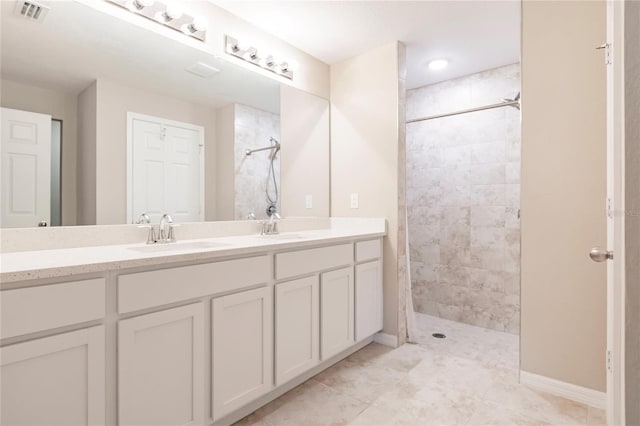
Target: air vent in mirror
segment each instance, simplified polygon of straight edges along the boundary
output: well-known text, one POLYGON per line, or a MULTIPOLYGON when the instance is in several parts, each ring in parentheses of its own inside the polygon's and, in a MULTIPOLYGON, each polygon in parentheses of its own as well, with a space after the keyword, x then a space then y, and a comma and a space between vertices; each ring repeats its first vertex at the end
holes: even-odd
POLYGON ((42 22, 46 15, 49 10, 49 7, 33 1, 21 0, 17 2, 15 12, 19 15, 29 20, 38 22, 42 22))

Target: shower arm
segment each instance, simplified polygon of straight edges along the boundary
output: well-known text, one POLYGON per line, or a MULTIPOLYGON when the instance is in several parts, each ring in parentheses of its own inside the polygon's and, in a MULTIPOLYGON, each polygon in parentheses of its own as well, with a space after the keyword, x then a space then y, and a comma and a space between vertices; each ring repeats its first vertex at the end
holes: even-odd
POLYGON ((262 151, 268 150, 279 149, 280 145, 278 142, 276 145, 274 145, 266 147, 255 149, 251 149, 253 150, 247 149, 245 150, 245 154, 246 156, 250 156, 252 153, 262 151))

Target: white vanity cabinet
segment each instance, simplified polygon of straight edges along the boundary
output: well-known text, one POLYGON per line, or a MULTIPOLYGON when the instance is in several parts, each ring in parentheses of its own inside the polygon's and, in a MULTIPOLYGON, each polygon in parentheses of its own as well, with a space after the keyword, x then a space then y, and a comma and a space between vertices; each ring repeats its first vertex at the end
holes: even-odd
POLYGON ((236 421, 372 341, 374 334, 382 328, 382 238, 359 239, 342 237, 337 242, 286 246, 255 250, 250 247, 237 254, 216 258, 165 261, 83 274, 75 280, 55 276, 14 283, 0 292, 0 424, 95 425, 227 425, 236 421))
POLYGON ((204 383, 204 312, 202 302, 121 320, 118 325, 118 425, 202 425, 204 421, 205 388, 204 383))
POLYGON ((213 299, 212 306, 212 419, 216 420, 226 415, 270 391, 273 386, 273 287, 263 287, 213 299))
POLYGON ((355 335, 356 341, 360 341, 382 330, 383 326, 383 298, 382 275, 382 264, 381 257, 382 249, 380 240, 371 240, 356 243, 356 262, 362 262, 355 265, 355 313, 356 317, 355 326, 355 335))
POLYGON ((95 326, 95 322, 105 316, 105 280, 101 278, 6 290, 0 292, 1 338, 24 341, 3 346, 0 350, 0 425, 26 425, 31 424, 64 425, 105 424, 105 330, 103 325, 95 326), (72 331, 61 332, 61 328, 76 328, 72 331), (36 337, 26 341, 33 332, 36 337))
POLYGON ((105 337, 103 325, 80 330, 37 339, 4 347, 0 351, 0 370, 1 390, 0 425, 103 425, 105 421, 105 337))
POLYGON ((275 285, 275 327, 276 385, 280 385, 316 366, 319 362, 319 282, 318 275, 308 277, 275 285))
POLYGON ((321 312, 321 359, 325 360, 339 353, 354 344, 354 290, 353 267, 345 268, 321 274, 320 300, 321 312))

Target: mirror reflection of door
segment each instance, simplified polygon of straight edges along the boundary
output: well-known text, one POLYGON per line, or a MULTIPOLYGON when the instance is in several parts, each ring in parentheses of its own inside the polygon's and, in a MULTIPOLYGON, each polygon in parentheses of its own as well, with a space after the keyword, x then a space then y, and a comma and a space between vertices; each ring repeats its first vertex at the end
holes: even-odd
POLYGON ((60 224, 60 182, 61 122, 57 121, 53 124, 51 116, 43 114, 6 108, 1 108, 1 172, 2 181, 0 190, 2 199, 0 227, 31 227, 41 225, 60 224), (57 196, 57 201, 52 204, 51 195, 57 196), (55 144, 55 152, 51 152, 55 144), (52 179, 52 172, 56 175, 52 179))
POLYGON ((204 220, 204 155, 204 127, 133 113, 128 113, 128 153, 129 160, 128 199, 129 223, 136 222, 143 213, 148 215, 153 223, 158 222, 164 213, 170 214, 175 222, 191 222, 204 220))

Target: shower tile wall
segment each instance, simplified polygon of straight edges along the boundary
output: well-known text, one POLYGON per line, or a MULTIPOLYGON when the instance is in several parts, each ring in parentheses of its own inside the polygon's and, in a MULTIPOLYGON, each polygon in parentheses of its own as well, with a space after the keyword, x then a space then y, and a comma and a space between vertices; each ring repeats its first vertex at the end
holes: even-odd
MULTIPOLYGON (((245 156, 245 150, 270 146, 270 136, 280 141, 280 115, 243 105, 235 104, 235 121, 234 125, 235 135, 234 155, 235 159, 235 200, 234 215, 235 219, 246 219, 250 213, 254 213, 257 219, 263 219, 267 218, 266 210, 268 203, 265 192, 265 187, 270 166, 269 151, 263 151, 255 153, 250 156, 245 156)), ((274 163, 275 174, 279 192, 281 190, 280 179, 280 154, 278 154, 274 163)), ((271 180, 269 185, 271 197, 275 195, 273 183, 271 180)), ((277 206, 279 213, 281 210, 279 200, 277 206)))
MULTIPOLYGON (((506 107, 408 124, 407 129, 407 199, 411 268, 414 308, 418 312, 507 332, 518 333, 520 308, 520 227, 518 212, 520 200, 520 114, 515 108, 506 107)), ((408 91, 407 98, 407 119, 416 118, 500 102, 505 97, 512 98, 520 89, 519 63, 408 91)))

